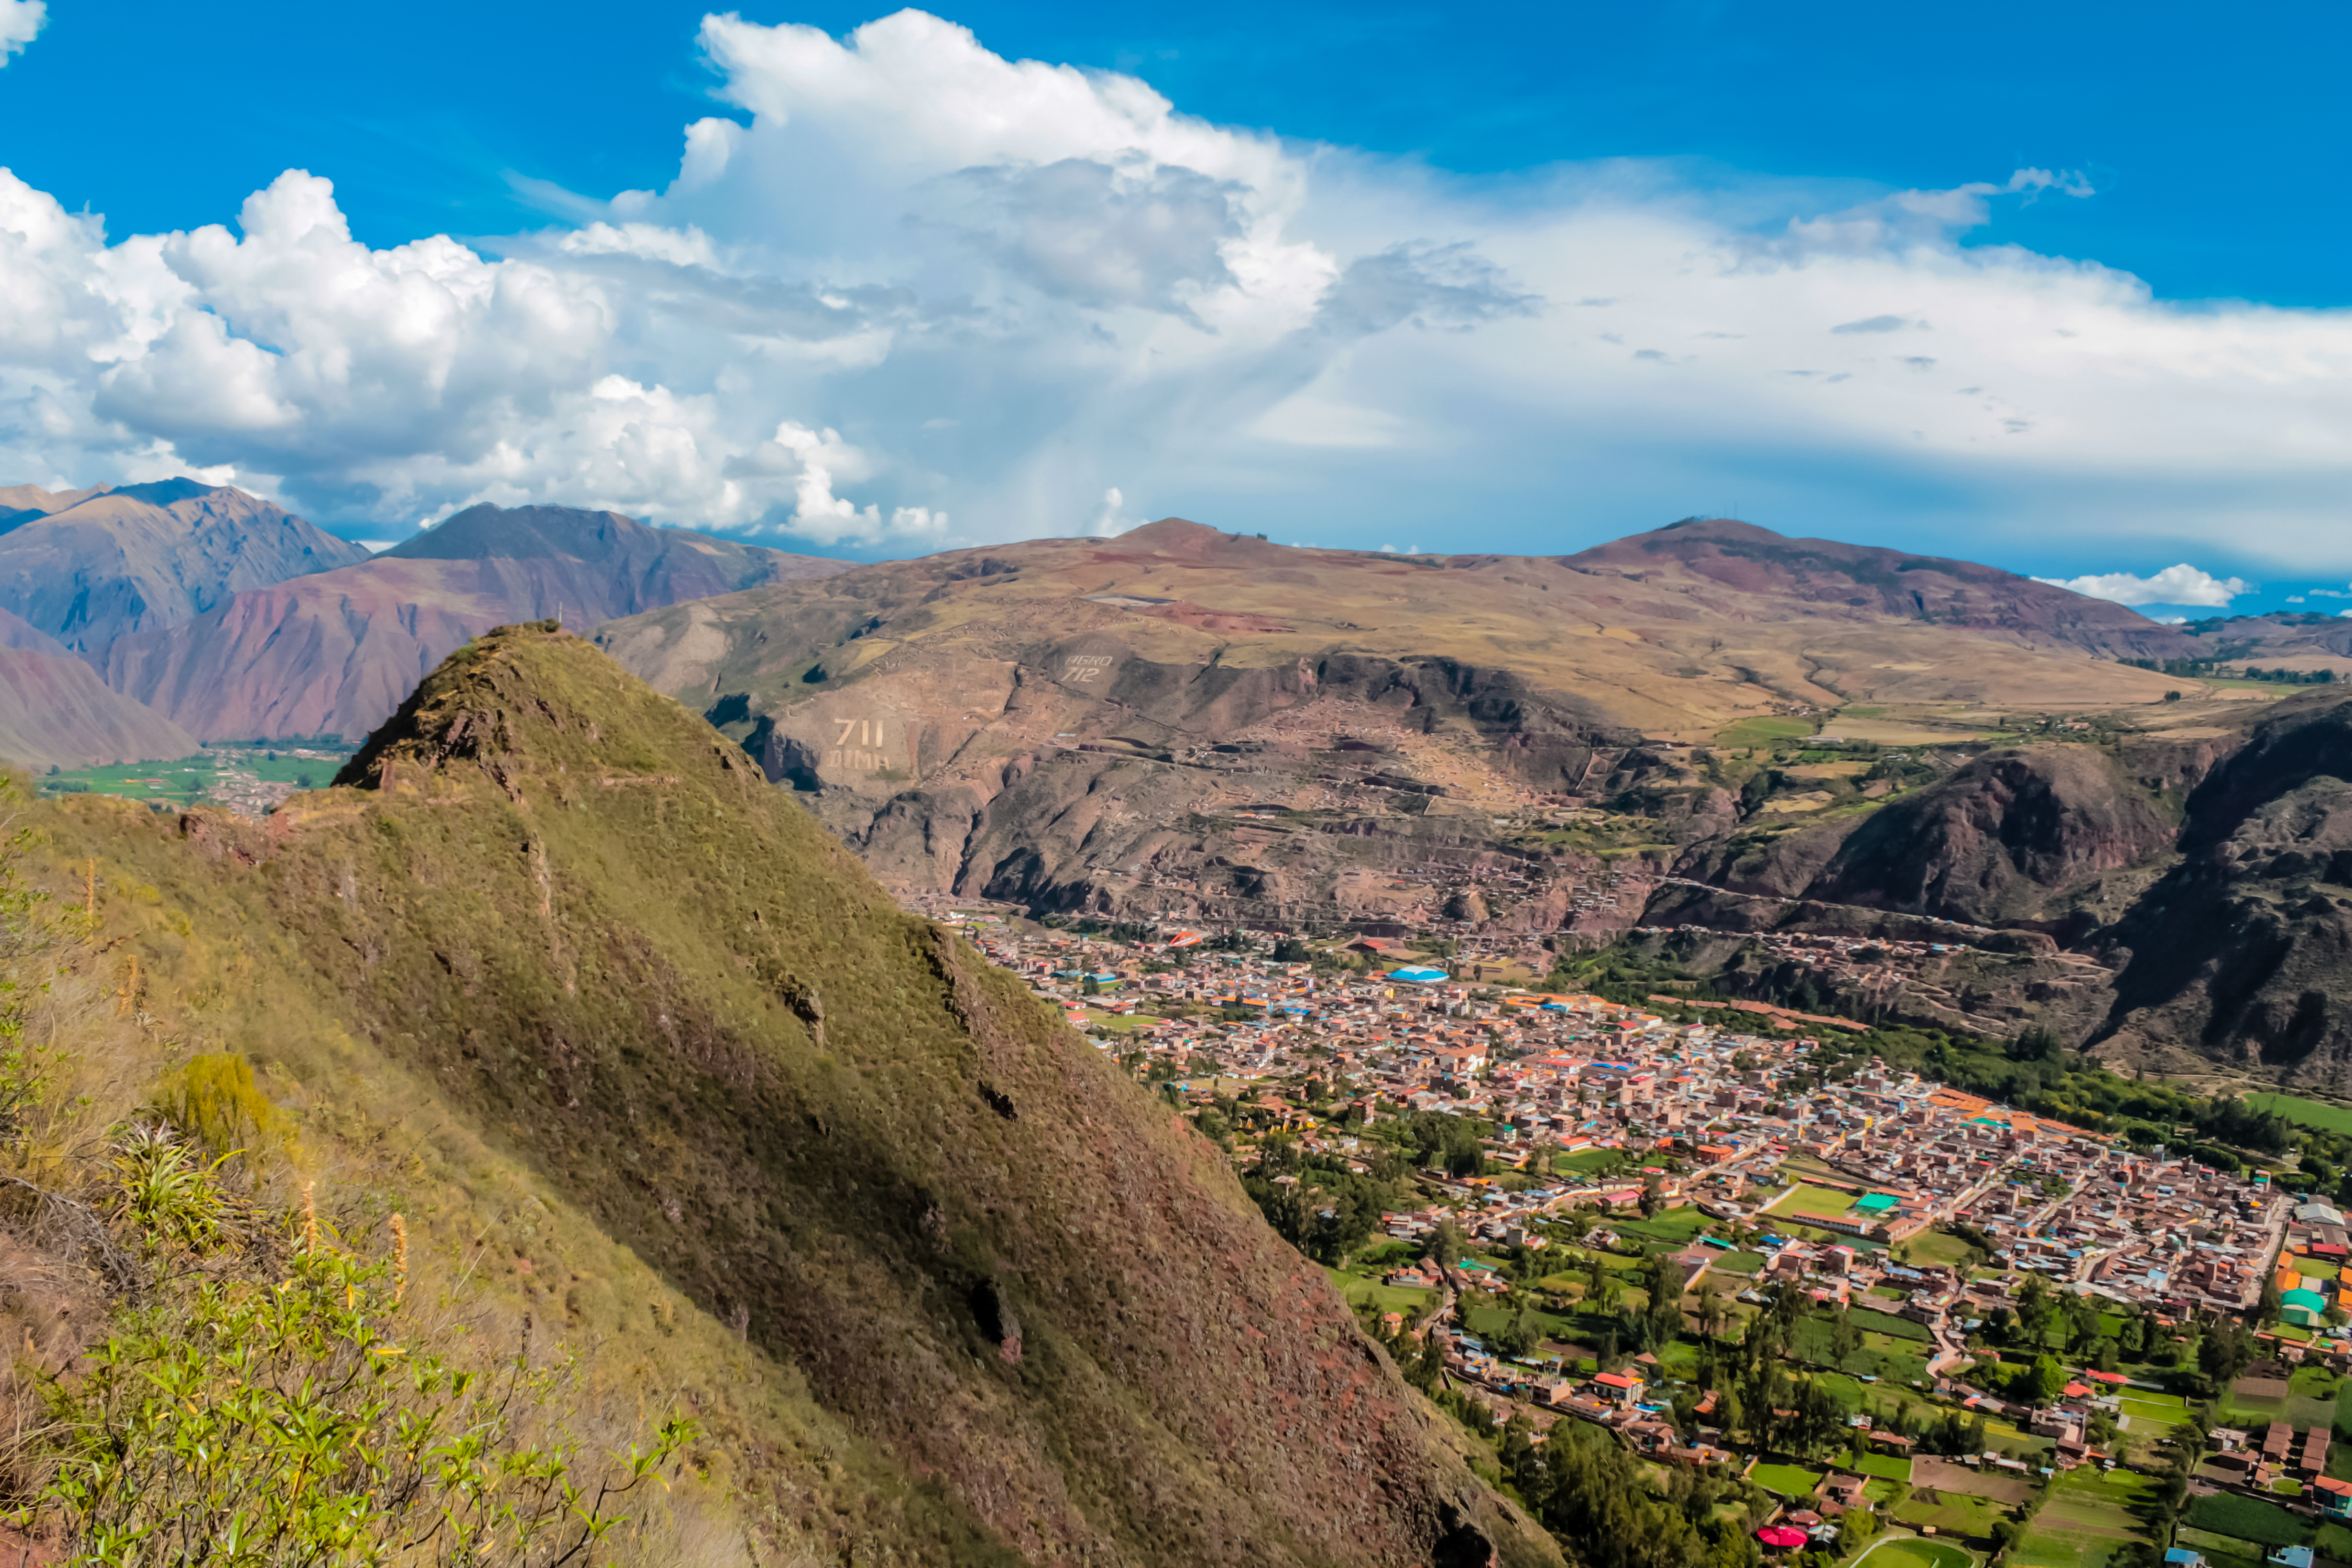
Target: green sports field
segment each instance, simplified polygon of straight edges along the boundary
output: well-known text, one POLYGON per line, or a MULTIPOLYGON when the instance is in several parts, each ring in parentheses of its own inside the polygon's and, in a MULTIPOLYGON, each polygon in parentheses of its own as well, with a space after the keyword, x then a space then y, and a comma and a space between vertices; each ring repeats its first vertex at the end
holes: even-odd
POLYGON ((1953 1543, 1916 1537, 1889 1537, 1873 1545, 1855 1562, 1854 1568, 1868 1564, 1872 1568, 1972 1568, 1976 1560, 1971 1552, 1953 1543))
POLYGON ((1852 1209, 1855 1200, 1853 1194, 1824 1187, 1801 1183, 1765 1211, 1779 1216, 1798 1217, 1810 1215, 1823 1217, 1841 1217, 1852 1209))
POLYGON ((2246 1095, 2246 1103, 2260 1110, 2282 1116, 2294 1122, 2322 1131, 2341 1133, 2352 1133, 2352 1109, 2284 1094, 2263 1093, 2246 1095))

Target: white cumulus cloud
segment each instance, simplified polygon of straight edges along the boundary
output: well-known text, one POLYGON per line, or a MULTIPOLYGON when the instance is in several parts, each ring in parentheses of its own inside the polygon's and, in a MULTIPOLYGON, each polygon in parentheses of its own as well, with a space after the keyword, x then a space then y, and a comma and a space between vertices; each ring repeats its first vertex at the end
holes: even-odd
POLYGON ((10 58, 25 49, 37 36, 46 21, 45 0, 0 0, 0 66, 4 66, 10 58))
POLYGON ((2037 581, 2088 596, 2128 605, 2163 605, 2226 607, 2234 597, 2252 591, 2253 585, 2237 577, 2219 578, 2207 572, 2186 563, 2179 563, 2145 577, 2120 572, 2066 579, 2041 578, 2037 581))
MULTIPOLYGON (((125 237, 0 172, 0 475, 65 475, 85 483, 202 468, 382 538, 478 500, 562 501, 766 538, 894 550, 1085 531, 1128 520, 1130 496, 1253 532, 1405 539, 1475 517, 1482 544, 1530 548, 1686 512, 1692 493, 1765 498, 1763 521, 1803 533, 1883 531, 1882 492, 1945 496, 1936 542, 1997 558, 2069 535, 2173 541, 2307 566, 2352 566, 2336 513, 2352 469, 2352 319, 2340 312, 2163 301, 2125 272, 1966 240, 2002 203, 2095 198, 2080 177, 2042 169, 1855 203, 1686 184, 1668 166, 1616 162, 1485 181, 1199 119, 1135 76, 1003 57, 950 20, 904 10, 845 35, 713 15, 698 34, 722 110, 683 128, 675 176, 656 190, 545 194, 549 226, 490 242, 425 236, 383 249, 353 238, 326 171, 288 170, 223 224, 125 237)), ((24 28, 25 0, 0 0, 0 41, 24 28)))

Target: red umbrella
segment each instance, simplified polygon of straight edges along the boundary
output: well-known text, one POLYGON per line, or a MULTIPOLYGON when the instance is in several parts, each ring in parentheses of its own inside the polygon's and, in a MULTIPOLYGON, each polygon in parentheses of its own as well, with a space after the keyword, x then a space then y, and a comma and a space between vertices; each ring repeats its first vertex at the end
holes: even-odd
POLYGON ((1757 1538, 1766 1545, 1777 1549, 1788 1549, 1805 1545, 1809 1538, 1803 1531, 1789 1526, 1769 1526, 1756 1531, 1757 1538))

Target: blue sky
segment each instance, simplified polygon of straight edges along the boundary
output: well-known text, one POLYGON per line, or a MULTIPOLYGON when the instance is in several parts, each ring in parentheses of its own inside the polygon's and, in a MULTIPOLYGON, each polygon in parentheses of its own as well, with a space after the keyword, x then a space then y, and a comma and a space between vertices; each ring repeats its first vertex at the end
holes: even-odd
POLYGON ((1317 542, 1562 551, 1702 510, 2069 577, 2194 565, 2253 584, 2234 610, 2352 579, 2347 496, 2347 126, 2334 70, 2352 39, 2341 5, 2273 5, 2252 20, 2178 6, 1664 5, 1452 8, 971 5, 942 12, 951 28, 830 46, 880 13, 821 5, 755 8, 714 31, 698 5, 188 6, 53 0, 41 32, 0 73, 0 151, 31 234, 49 209, 104 216, 23 288, 131 275, 114 316, 86 324, 69 374, 30 324, 0 390, 0 447, 26 479, 144 478, 156 464, 235 477, 357 537, 389 537, 475 499, 572 500, 856 555, 1114 525, 1167 512, 1317 542), (1034 133, 996 135, 985 95, 1024 92, 1019 60, 1084 68, 1034 133), (303 294, 339 268, 390 289, 373 314, 303 294), (681 132, 709 116, 733 153, 697 171, 681 132), (949 77, 977 118, 925 115, 949 77), (1128 103, 1122 79, 1162 95, 1172 118, 1128 103), (453 235, 467 260, 394 249, 453 235))
MULTIPOLYGON (((2343 113, 2341 66, 2352 54, 2352 11, 2335 4, 2272 5, 2223 24, 2210 7, 2178 5, 1588 4, 1429 8, 1317 4, 1268 7, 1216 2, 1153 5, 961 5, 944 10, 998 53, 1139 73, 1191 114, 1492 174, 1594 158, 1691 158, 1727 184, 1765 174, 1852 190, 1948 186, 2027 165, 2086 171, 2100 197, 2009 208, 1971 242, 2009 242, 2128 269, 2169 299, 2239 298, 2288 305, 2352 305, 2352 206, 2326 196, 2352 170, 2352 117, 2343 113)), ((496 236, 542 219, 510 174, 586 192, 657 185, 675 170, 678 126, 709 110, 712 79, 694 44, 704 5, 408 4, 394 9, 249 0, 228 12, 135 0, 54 5, 38 47, 0 79, 0 147, 19 176, 127 232, 212 223, 289 165, 327 174, 361 239, 383 247, 436 231, 496 236)), ((742 6, 746 18, 847 30, 882 13, 871 6, 742 6)))

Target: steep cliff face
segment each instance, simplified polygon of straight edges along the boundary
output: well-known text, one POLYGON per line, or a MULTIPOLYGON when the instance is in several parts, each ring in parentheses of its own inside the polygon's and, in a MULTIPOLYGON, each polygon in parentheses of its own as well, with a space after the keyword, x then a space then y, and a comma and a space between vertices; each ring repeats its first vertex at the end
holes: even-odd
MULTIPOLYGON (((1308 1564, 1558 1560, 1551 1546, 1471 1475, 1434 1416, 1359 1331, 1319 1272, 1269 1232, 1213 1150, 957 937, 898 911, 850 854, 734 744, 568 634, 513 627, 480 638, 431 676, 329 791, 298 796, 261 828, 195 816, 176 840, 94 808, 58 808, 57 851, 158 889, 173 919, 151 932, 146 984, 203 996, 202 1027, 236 1036, 277 1082, 313 1082, 310 1122, 373 1148, 466 1134, 499 1150, 552 1220, 498 1233, 520 1253, 516 1288, 584 1343, 642 1358, 647 1387, 685 1384, 723 1413, 753 1501, 858 1532, 857 1560, 1308 1564), (592 1245, 625 1247, 712 1327, 755 1352, 723 1387, 676 1362, 690 1334, 649 1338, 639 1308, 597 1281, 592 1245), (413 1086, 397 1126, 364 1126, 305 1053, 323 1032, 413 1086), (211 940, 268 957, 279 1000, 253 1016, 191 956, 211 940), (796 1428, 758 1414, 798 1391, 815 1407, 796 1428), (831 1422, 850 1447, 810 1436, 831 1422)), ((445 1177, 405 1200, 472 1215, 470 1178, 445 1177)))
POLYGON ((1971 762, 1937 784, 1869 817, 1845 838, 1816 884, 1819 895, 1833 901, 1879 906, 1987 925, 2030 922, 2089 879, 2139 863, 2168 847, 2174 826, 2151 799, 2124 777, 2112 759, 2088 748, 2051 746, 1995 752, 1971 762))
POLYGON ((2129 955, 2116 980, 2115 1005, 2095 1039, 2102 1052, 2159 1059, 2216 1058, 2339 1089, 2352 1087, 2352 700, 2308 698, 2284 703, 2253 725, 2244 745, 2220 762, 2189 796, 2179 843, 2183 858, 2112 929, 2111 939, 2129 955))
POLYGON ((2115 760, 2088 747, 2049 745, 2000 750, 1980 756, 1916 794, 1865 816, 1806 828, 1746 851, 1736 841, 1702 847, 1689 859, 1694 877, 1738 892, 1805 900, 1986 925, 2032 925, 2045 921, 2088 884, 2167 851, 2176 829, 2157 798, 2115 760))

